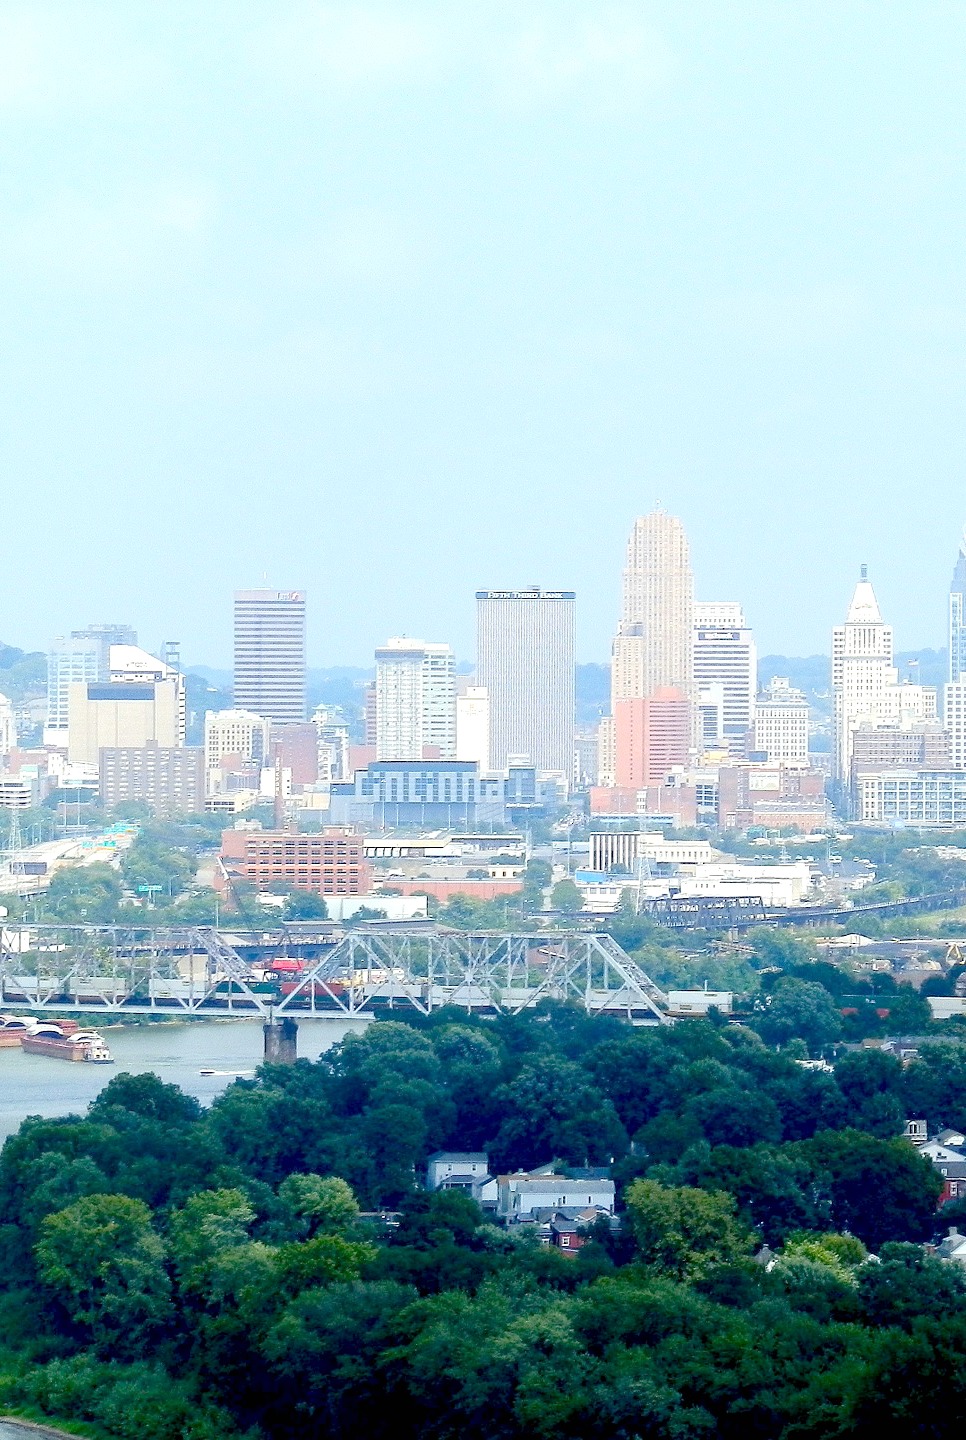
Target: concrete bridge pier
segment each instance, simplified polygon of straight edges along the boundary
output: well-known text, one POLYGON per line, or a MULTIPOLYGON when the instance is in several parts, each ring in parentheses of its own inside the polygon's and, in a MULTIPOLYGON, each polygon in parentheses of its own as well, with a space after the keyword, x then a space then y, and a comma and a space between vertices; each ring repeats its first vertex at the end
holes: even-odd
POLYGON ((297 1043, 298 1025, 295 1020, 285 1017, 280 1021, 270 1020, 263 1025, 264 1045, 264 1059, 267 1064, 294 1064, 297 1058, 297 1043))

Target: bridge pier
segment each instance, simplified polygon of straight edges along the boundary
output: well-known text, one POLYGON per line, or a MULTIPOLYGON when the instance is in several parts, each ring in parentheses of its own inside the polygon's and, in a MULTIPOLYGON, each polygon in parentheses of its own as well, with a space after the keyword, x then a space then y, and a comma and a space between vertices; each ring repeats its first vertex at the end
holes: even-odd
POLYGON ((285 1016, 281 1021, 270 1020, 263 1025, 264 1045, 264 1058, 266 1063, 275 1064, 294 1064, 297 1058, 297 1043, 298 1025, 295 1020, 285 1016))

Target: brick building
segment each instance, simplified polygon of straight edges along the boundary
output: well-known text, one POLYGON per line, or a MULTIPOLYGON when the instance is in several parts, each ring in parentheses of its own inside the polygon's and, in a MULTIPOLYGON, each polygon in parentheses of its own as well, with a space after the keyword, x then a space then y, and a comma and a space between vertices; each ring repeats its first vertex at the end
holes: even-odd
POLYGON ((685 694, 676 687, 664 686, 646 698, 620 699, 614 702, 615 778, 617 788, 638 789, 651 784, 661 784, 672 770, 687 763, 690 745, 690 708, 685 694))
MULTIPOLYGON (((360 895, 370 893, 373 869, 364 858, 362 836, 346 830, 330 829, 308 834, 258 830, 228 830, 223 833, 220 857, 224 872, 260 891, 292 888, 326 895, 360 895)), ((223 889, 228 881, 221 876, 223 889)))
POLYGON ((719 772, 718 826, 721 830, 761 827, 777 829, 797 829, 805 833, 822 828, 827 821, 827 808, 824 791, 824 778, 819 771, 782 766, 762 766, 749 764, 722 767, 719 772))

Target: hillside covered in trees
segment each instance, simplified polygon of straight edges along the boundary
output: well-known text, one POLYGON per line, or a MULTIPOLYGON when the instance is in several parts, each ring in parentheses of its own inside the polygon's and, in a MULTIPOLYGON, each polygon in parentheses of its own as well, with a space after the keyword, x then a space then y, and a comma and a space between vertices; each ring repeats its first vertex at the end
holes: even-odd
POLYGON ((153 1077, 117 1075, 84 1117, 26 1121, 0 1155, 0 1408, 90 1425, 86 1433, 151 1440, 290 1440, 306 1436, 514 1440, 518 1437, 668 1437, 817 1437, 943 1434, 966 1417, 966 1275, 921 1248, 939 1230, 937 1172, 900 1134, 907 1113, 927 1117, 931 1128, 966 1125, 966 1043, 941 1038, 905 1068, 881 1050, 852 1051, 826 1074, 768 1046, 754 1030, 709 1019, 649 1031, 552 1005, 534 1014, 483 1020, 448 1011, 419 1022, 380 1021, 321 1057, 236 1082, 209 1110, 153 1077), (542 1246, 526 1226, 504 1228, 462 1193, 422 1189, 427 1156, 447 1148, 488 1151, 493 1174, 556 1160, 565 1167, 608 1166, 618 1186, 618 1226, 599 1218, 577 1255, 542 1246))

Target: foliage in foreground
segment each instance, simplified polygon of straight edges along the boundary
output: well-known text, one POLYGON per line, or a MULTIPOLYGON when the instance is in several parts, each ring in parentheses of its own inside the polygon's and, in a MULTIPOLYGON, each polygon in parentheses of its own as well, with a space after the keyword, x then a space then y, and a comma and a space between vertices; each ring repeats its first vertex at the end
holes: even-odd
POLYGON ((805 1069, 746 1030, 700 1021, 648 1032, 552 1006, 538 1014, 489 1022, 443 1013, 421 1024, 378 1023, 311 1064, 267 1068, 230 1088, 209 1110, 151 1076, 116 1076, 83 1118, 27 1121, 0 1154, 0 1316, 6 1405, 92 1425, 102 1434, 151 1440, 437 1437, 441 1440, 637 1437, 831 1437, 880 1434, 893 1416, 908 1434, 940 1434, 966 1418, 966 1278, 958 1267, 928 1257, 920 1244, 935 1232, 938 1183, 932 1166, 898 1135, 905 1112, 926 1114, 933 1127, 965 1122, 966 1046, 946 1040, 905 1069, 879 1051, 850 1054, 830 1076, 805 1069), (621 1228, 598 1220, 575 1256, 497 1226, 465 1195, 414 1186, 430 1151, 487 1147, 494 1171, 548 1162, 609 1165, 621 1188, 621 1228))

